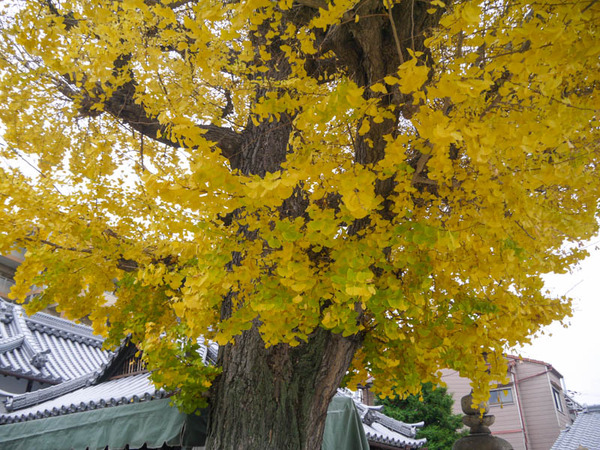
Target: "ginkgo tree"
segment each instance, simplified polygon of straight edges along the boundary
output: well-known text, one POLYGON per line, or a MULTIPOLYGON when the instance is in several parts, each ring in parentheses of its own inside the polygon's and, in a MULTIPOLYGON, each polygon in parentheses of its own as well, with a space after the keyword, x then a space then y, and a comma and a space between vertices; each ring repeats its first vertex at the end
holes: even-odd
POLYGON ((320 449, 327 404, 342 381, 353 385, 371 377, 382 396, 416 392, 423 382, 439 382, 439 368, 450 367, 473 380, 477 399, 484 399, 489 382, 505 378, 504 348, 526 341, 540 327, 570 315, 570 301, 543 292, 542 273, 565 271, 587 254, 575 244, 597 232, 600 149, 600 3, 595 0, 448 0, 6 0, 0 6, 0 120, 2 132, 0 182, 0 253, 22 246, 28 250, 10 295, 22 301, 33 284, 46 289, 27 306, 33 311, 54 303, 68 318, 88 318, 111 346, 127 335, 141 349, 155 383, 177 391, 176 402, 187 411, 208 405, 211 410, 207 449, 320 449), (196 349, 199 336, 220 344, 217 366, 204 366, 196 349), (107 304, 104 292, 112 292, 118 300, 107 304))

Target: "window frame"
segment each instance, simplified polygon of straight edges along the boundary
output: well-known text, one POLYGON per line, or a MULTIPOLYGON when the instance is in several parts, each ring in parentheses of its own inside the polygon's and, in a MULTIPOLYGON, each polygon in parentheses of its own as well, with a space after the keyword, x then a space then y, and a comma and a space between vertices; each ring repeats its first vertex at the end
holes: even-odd
POLYGON ((490 397, 488 402, 490 406, 499 406, 501 407, 505 405, 510 405, 515 403, 514 395, 513 391, 512 386, 504 386, 496 388, 490 390, 490 397), (498 393, 496 396, 497 401, 493 402, 492 397, 494 393, 498 393))
POLYGON ((551 386, 552 390, 553 399, 556 410, 564 414, 564 408, 562 402, 562 398, 561 391, 554 386, 551 386))

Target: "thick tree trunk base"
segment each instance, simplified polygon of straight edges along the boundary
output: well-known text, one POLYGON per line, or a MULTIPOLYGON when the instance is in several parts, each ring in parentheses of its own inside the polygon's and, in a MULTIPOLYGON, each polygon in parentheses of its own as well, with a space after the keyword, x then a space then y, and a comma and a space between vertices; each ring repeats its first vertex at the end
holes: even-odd
POLYGON ((320 450, 328 406, 348 368, 354 354, 360 344, 360 337, 345 338, 321 329, 316 330, 310 337, 308 342, 295 347, 281 344, 266 349, 257 331, 255 327, 237 338, 235 343, 222 348, 219 356, 224 372, 215 382, 211 395, 211 411, 207 449, 214 450, 320 450))

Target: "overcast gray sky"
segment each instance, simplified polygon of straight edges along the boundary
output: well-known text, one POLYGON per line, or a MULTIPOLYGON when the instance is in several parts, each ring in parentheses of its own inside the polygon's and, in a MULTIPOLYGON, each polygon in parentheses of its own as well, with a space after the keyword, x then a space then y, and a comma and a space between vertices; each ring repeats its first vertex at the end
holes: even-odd
POLYGON ((579 393, 573 397, 582 404, 600 404, 600 235, 584 244, 591 255, 569 274, 546 276, 546 286, 554 293, 561 295, 568 293, 574 300, 574 316, 569 320, 570 326, 566 329, 556 323, 545 329, 545 334, 534 339, 532 345, 525 346, 520 352, 521 356, 537 359, 552 364, 563 376, 567 389, 579 393))

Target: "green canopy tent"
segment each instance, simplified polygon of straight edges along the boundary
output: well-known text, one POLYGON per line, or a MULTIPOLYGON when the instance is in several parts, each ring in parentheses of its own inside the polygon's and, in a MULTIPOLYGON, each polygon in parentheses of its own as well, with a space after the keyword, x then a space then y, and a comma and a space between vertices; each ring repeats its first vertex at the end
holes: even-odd
MULTIPOLYGON (((207 414, 185 415, 170 405, 170 399, 160 399, 56 416, 4 425, 0 426, 0 448, 7 450, 23 450, 40 449, 51 450, 80 449, 101 450, 106 448, 113 450, 128 448, 135 449, 145 446, 150 449, 161 448, 165 444, 171 447, 186 449, 203 446, 206 438, 207 422, 207 414)), ((347 397, 335 397, 329 405, 322 450, 367 450, 369 446, 357 411, 352 399, 347 397)))
POLYGON ((201 415, 187 415, 170 406, 169 398, 74 413, 10 424, 0 426, 0 448, 8 450, 21 450, 42 449, 49 450, 82 449, 123 449, 127 446, 132 449, 141 447, 145 444, 149 448, 160 448, 165 444, 173 447, 190 448, 203 445, 206 434, 206 419, 201 415))

